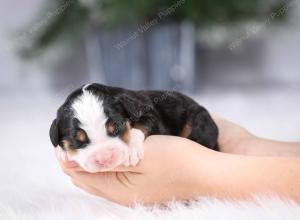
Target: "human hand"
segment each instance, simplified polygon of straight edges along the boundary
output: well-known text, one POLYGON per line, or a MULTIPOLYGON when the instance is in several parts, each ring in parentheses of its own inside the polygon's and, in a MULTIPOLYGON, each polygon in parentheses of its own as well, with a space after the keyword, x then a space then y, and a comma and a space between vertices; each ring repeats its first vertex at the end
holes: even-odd
MULTIPOLYGON (((263 157, 248 157, 231 154, 226 154, 210 150, 188 139, 172 136, 150 136, 144 141, 145 157, 136 167, 118 167, 110 172, 94 173, 89 173, 84 171, 74 162, 59 160, 64 172, 71 177, 72 182, 77 186, 85 191, 94 195, 100 196, 123 205, 129 206, 137 202, 149 205, 156 203, 160 204, 172 200, 170 199, 186 200, 201 196, 213 196, 219 198, 230 198, 245 199, 250 198, 254 193, 273 192, 300 201, 298 188, 299 180, 299 159, 295 158, 263 157)), ((221 128, 220 143, 220 147, 224 147, 230 146, 229 143, 240 143, 244 136, 244 131, 234 126, 228 130, 237 129, 236 133, 239 138, 227 136, 222 136, 222 131, 226 131, 226 126, 231 126, 230 122, 222 121, 222 119, 217 119, 217 125, 221 128)), ((295 146, 289 146, 285 145, 284 148, 288 147, 295 148, 295 146)), ((262 150, 257 150, 256 153, 262 153, 262 150)), ((270 142, 263 142, 269 146, 270 142)), ((279 143, 271 144, 273 147, 279 143)))
MULTIPOLYGON (((174 199, 185 200, 200 196, 210 196, 239 198, 246 198, 257 192, 271 191, 299 200, 299 192, 296 186, 299 179, 299 159, 293 158, 279 159, 278 157, 270 158, 247 157, 230 154, 223 154, 206 148, 188 139, 171 136, 150 136, 144 141, 145 157, 136 167, 119 167, 110 172, 94 173, 84 172, 75 162, 59 160, 64 172, 71 177, 72 182, 80 188, 90 193, 124 205, 131 205, 138 201, 144 204, 162 203, 174 199), (282 173, 285 173, 286 177, 282 179, 282 173)), ((245 129, 214 114, 212 116, 219 129, 219 137, 218 142, 221 151, 228 153, 267 156, 298 155, 299 143, 285 143, 261 139, 251 134, 245 129)))
POLYGON ((244 128, 228 120, 227 120, 215 113, 214 113, 212 114, 211 114, 213 119, 217 125, 219 132, 218 142, 219 148, 221 152, 239 154, 247 154, 248 149, 248 144, 251 140, 256 139, 258 138, 252 134, 244 128))
POLYGON ((71 177, 72 182, 77 186, 85 191, 90 193, 124 205, 130 205, 136 202, 140 202, 144 204, 162 203, 170 200, 174 198, 181 200, 190 199, 194 194, 194 185, 197 189, 197 195, 205 194, 209 181, 206 181, 207 176, 201 178, 201 172, 197 173, 197 177, 200 177, 202 187, 195 183, 195 173, 196 167, 203 167, 204 170, 206 165, 200 165, 209 159, 212 154, 217 153, 187 139, 173 136, 150 136, 144 141, 145 157, 136 167, 118 167, 110 172, 92 173, 84 172, 75 162, 59 160, 64 172, 71 177))
MULTIPOLYGON (((194 178, 199 168, 200 172, 204 171, 206 166, 205 161, 208 161, 212 154, 218 153, 205 148, 196 143, 184 138, 168 136, 150 136, 144 141, 145 157, 136 167, 119 167, 109 172, 96 173, 92 174, 84 171, 74 162, 68 161, 67 162, 60 160, 60 163, 65 173, 70 176, 73 183, 80 188, 92 194, 100 196, 125 205, 129 205, 137 201, 147 204, 164 202, 173 198, 180 199, 189 199, 193 195, 193 185, 197 182, 194 178)), ((241 127, 214 114, 213 117, 219 129, 219 138, 218 140, 221 151, 233 153, 238 151, 244 140, 252 136, 251 134, 241 127)), ((200 185, 204 188, 209 187, 207 175, 202 178, 200 185)), ((197 184, 197 189, 200 196, 199 186, 197 184)), ((206 194, 204 189, 203 194, 206 194)))
POLYGON ((244 128, 238 125, 223 118, 216 114, 212 114, 212 117, 217 125, 219 132, 218 142, 220 151, 222 152, 235 154, 257 156, 281 156, 279 157, 288 156, 300 156, 300 142, 287 142, 271 140, 259 137, 252 134, 244 128))

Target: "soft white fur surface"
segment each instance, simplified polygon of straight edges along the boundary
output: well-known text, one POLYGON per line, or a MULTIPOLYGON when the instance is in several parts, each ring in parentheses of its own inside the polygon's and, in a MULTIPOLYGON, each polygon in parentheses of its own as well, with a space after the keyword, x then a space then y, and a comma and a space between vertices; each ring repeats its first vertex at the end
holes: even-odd
POLYGON ((300 218, 300 209, 296 204, 273 197, 257 197, 254 202, 221 201, 213 199, 203 198, 186 206, 178 202, 171 202, 168 207, 163 209, 155 207, 147 208, 138 205, 134 208, 125 208, 101 199, 78 193, 54 190, 52 191, 47 188, 34 189, 19 193, 15 195, 5 195, 6 201, 1 200, 0 211, 0 220, 54 220, 80 220, 85 219, 92 220, 105 219, 116 220, 130 220, 134 219, 153 220, 185 219, 194 220, 202 219, 206 220, 225 219, 237 220, 264 219, 272 220, 287 219, 295 220, 300 218))
MULTIPOLYGON (((58 94, 56 98, 41 92, 31 91, 23 92, 1 91, 0 108, 1 121, 0 126, 0 146, 1 150, 0 157, 0 220, 79 220, 86 219, 90 220, 103 219, 141 219, 145 220, 160 219, 201 219, 205 220, 216 219, 292 219, 300 219, 300 207, 293 203, 270 196, 257 196, 254 202, 222 201, 211 198, 202 198, 188 206, 175 202, 171 203, 169 209, 145 208, 138 206, 132 209, 119 206, 102 199, 91 196, 74 187, 69 180, 61 171, 55 159, 53 149, 49 140, 48 131, 58 105, 62 103, 62 94, 58 94)), ((197 99, 210 109, 237 121, 255 133, 266 137, 287 140, 300 140, 299 128, 299 93, 279 91, 277 94, 273 91, 269 93, 245 94, 240 93, 226 94, 204 94, 197 99), (283 114, 288 109, 290 114, 283 114)))

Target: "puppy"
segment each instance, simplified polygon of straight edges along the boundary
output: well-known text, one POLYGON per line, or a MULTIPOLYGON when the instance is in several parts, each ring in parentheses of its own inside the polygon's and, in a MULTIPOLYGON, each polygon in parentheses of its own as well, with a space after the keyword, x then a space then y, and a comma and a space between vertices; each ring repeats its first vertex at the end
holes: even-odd
POLYGON ((63 105, 58 109, 56 119, 53 120, 50 130, 50 138, 52 143, 55 147, 59 146, 61 158, 75 161, 84 169, 89 172, 108 171, 122 164, 126 166, 135 166, 143 156, 143 142, 147 136, 156 134, 181 136, 192 140, 202 145, 214 150, 218 150, 217 140, 218 134, 218 130, 216 125, 209 114, 206 109, 199 105, 192 99, 178 92, 164 91, 134 91, 121 88, 107 86, 95 83, 86 85, 76 90, 69 95, 63 105))

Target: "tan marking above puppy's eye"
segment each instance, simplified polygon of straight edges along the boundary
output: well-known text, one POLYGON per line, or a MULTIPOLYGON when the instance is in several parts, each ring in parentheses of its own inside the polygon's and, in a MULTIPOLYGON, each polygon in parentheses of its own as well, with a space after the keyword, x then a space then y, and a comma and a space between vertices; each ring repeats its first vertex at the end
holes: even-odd
POLYGON ((128 121, 126 121, 125 124, 125 131, 121 137, 121 138, 124 142, 128 144, 130 140, 130 134, 129 132, 131 128, 130 122, 128 121))
POLYGON ((188 123, 186 124, 185 125, 181 131, 179 135, 181 137, 185 137, 186 138, 190 135, 192 131, 192 127, 191 124, 188 123))
POLYGON ((85 132, 81 130, 80 130, 76 132, 76 139, 79 141, 83 142, 87 141, 87 136, 85 132))

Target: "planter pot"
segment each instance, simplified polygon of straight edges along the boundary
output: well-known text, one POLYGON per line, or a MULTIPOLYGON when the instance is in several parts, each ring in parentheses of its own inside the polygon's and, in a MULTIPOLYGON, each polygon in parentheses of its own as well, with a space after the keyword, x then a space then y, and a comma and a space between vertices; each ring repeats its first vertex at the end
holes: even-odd
POLYGON ((193 24, 186 22, 180 23, 164 23, 146 24, 137 28, 131 27, 122 28, 114 31, 105 31, 98 28, 91 28, 86 39, 86 45, 88 62, 89 68, 90 80, 99 82, 111 85, 134 89, 154 89, 177 90, 188 92, 194 92, 195 70, 195 30, 193 24))

